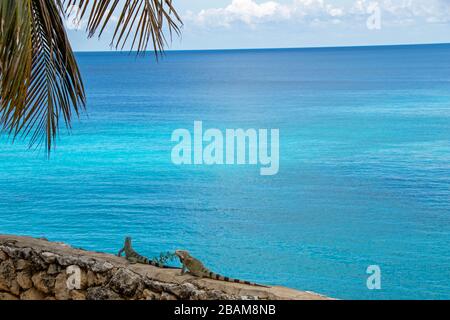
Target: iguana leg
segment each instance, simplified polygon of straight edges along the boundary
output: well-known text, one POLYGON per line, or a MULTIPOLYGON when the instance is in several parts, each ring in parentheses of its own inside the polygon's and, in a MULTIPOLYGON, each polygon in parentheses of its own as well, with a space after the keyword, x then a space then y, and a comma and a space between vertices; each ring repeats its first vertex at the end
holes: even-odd
POLYGON ((121 257, 125 249, 123 248, 118 252, 117 256, 120 257, 121 257))
POLYGON ((186 267, 183 263, 181 271, 181 275, 184 275, 186 272, 186 267))

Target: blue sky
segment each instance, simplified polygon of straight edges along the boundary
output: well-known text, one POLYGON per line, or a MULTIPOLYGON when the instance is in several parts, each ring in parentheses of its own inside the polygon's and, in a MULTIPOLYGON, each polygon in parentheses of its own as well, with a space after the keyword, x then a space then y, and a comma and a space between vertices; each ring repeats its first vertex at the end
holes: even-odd
MULTIPOLYGON (((184 25, 181 38, 175 38, 169 49, 180 50, 203 49, 309 47, 326 46, 371 45, 426 43, 450 43, 450 0, 381 0, 377 1, 365 0, 174 0, 174 4, 183 19, 184 25)), ((69 20, 67 24, 69 36, 76 51, 96 51, 110 50, 111 29, 100 39, 96 38, 87 40, 84 30, 85 20, 76 28, 69 20)))

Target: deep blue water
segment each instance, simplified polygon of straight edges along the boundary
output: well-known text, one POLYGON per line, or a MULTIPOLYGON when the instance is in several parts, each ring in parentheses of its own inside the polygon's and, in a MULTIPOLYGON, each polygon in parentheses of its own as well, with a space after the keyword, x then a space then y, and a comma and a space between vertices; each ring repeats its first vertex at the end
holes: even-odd
POLYGON ((137 250, 149 256, 180 248, 188 249, 215 271, 234 277, 314 291, 338 298, 399 299, 450 299, 450 45, 424 46, 235 51, 171 52, 157 65, 150 56, 143 59, 116 53, 81 53, 77 55, 84 76, 88 99, 88 115, 75 122, 71 136, 63 131, 56 150, 48 161, 44 154, 27 150, 25 142, 10 145, 5 137, 0 139, 0 233, 42 236, 79 247, 114 253, 120 248, 125 235, 133 236, 137 250), (202 120, 205 127, 230 128, 280 128, 280 173, 270 177, 260 176, 258 166, 177 167, 171 163, 171 132, 177 128, 193 128, 193 120, 202 120), (367 266, 380 265, 382 272, 382 290, 372 292, 366 288, 367 266))

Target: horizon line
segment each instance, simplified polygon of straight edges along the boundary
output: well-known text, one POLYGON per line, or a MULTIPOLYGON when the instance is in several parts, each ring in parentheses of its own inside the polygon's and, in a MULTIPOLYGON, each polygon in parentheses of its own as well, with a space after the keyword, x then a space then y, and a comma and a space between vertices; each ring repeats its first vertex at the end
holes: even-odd
MULTIPOLYGON (((359 48, 395 47, 416 46, 429 46, 450 45, 450 42, 440 42, 438 43, 414 43, 392 44, 357 45, 329 46, 320 46, 298 47, 271 47, 249 48, 225 48, 187 49, 165 49, 164 52, 194 52, 217 51, 246 51, 269 50, 293 50, 334 49, 359 48)), ((111 48, 110 50, 100 50, 96 51, 80 50, 74 50, 74 53, 137 53, 137 50, 123 50, 111 48)), ((148 50, 144 53, 154 53, 154 50, 148 50)))

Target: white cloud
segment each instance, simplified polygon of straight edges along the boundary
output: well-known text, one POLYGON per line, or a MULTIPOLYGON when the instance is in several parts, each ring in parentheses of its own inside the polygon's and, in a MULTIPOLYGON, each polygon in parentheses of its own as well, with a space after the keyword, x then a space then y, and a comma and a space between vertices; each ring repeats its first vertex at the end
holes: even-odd
POLYGON ((258 2, 255 0, 231 0, 230 4, 222 8, 214 8, 204 9, 197 13, 189 12, 183 17, 189 22, 193 22, 199 25, 229 27, 235 23, 243 23, 253 27, 259 24, 267 22, 287 21, 302 22, 315 22, 328 19, 332 23, 336 23, 337 19, 345 15, 345 8, 333 5, 329 0, 294 0, 287 4, 283 4, 277 1, 263 1, 258 2))
POLYGON ((232 0, 232 2, 227 6, 223 8, 213 8, 201 10, 198 14, 193 14, 191 11, 188 15, 188 20, 193 20, 196 24, 223 26, 229 26, 233 23, 238 22, 242 22, 248 25, 253 25, 260 22, 278 20, 285 20, 290 18, 291 11, 289 7, 274 1, 268 1, 259 4, 252 0, 232 0))
POLYGON ((221 8, 212 8, 204 9, 196 13, 192 12, 187 12, 184 17, 185 22, 208 27, 230 27, 237 23, 245 24, 252 27, 269 22, 290 21, 296 23, 315 25, 333 24, 345 22, 366 25, 360 21, 365 21, 369 15, 368 11, 369 7, 378 4, 381 10, 384 24, 388 25, 411 24, 420 22, 431 23, 450 23, 450 0, 364 0, 342 1, 320 0, 293 0, 288 3, 282 3, 278 1, 236 0, 231 0, 230 4, 221 8))

